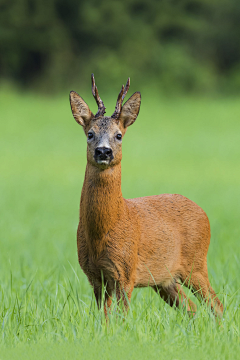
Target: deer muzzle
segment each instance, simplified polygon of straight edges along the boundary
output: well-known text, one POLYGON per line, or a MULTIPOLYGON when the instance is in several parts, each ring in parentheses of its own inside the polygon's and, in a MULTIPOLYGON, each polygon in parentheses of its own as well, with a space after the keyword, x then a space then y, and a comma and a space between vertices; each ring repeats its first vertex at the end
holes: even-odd
POLYGON ((112 150, 111 148, 102 147, 98 147, 95 149, 95 153, 94 157, 96 162, 100 164, 109 164, 112 159, 113 159, 113 155, 112 150))

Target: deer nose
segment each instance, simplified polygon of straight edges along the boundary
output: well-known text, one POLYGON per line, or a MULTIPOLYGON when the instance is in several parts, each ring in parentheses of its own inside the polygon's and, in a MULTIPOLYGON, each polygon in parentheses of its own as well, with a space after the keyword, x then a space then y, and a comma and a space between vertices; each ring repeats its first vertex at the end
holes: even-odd
POLYGON ((95 150, 95 158, 97 158, 101 160, 105 160, 113 158, 112 157, 112 150, 111 148, 101 147, 97 147, 95 150))

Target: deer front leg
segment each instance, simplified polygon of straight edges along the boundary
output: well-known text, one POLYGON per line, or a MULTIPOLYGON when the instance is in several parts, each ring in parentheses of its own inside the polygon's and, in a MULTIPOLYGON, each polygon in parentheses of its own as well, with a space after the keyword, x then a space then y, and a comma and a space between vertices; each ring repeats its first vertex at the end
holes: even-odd
POLYGON ((116 295, 118 304, 123 303, 125 311, 127 312, 129 307, 129 304, 131 299, 131 295, 133 290, 133 286, 129 284, 124 286, 124 285, 120 283, 117 283, 116 286, 116 295))
POLYGON ((107 321, 108 317, 108 313, 110 309, 112 301, 111 296, 112 293, 110 289, 106 289, 103 294, 103 292, 102 290, 104 289, 102 285, 94 285, 94 293, 96 300, 98 308, 99 310, 101 307, 103 302, 104 306, 104 313, 107 321))

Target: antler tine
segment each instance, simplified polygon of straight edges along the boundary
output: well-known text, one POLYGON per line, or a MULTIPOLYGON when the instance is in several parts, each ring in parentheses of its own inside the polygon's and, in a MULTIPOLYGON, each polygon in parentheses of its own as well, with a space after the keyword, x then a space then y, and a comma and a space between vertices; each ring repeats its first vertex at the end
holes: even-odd
POLYGON ((95 116, 95 117, 102 116, 104 115, 105 111, 106 108, 105 108, 104 104, 99 95, 97 87, 95 83, 95 81, 94 74, 91 75, 92 85, 92 93, 95 99, 98 106, 98 111, 95 116))
POLYGON ((130 85, 130 77, 129 77, 125 86, 124 92, 122 97, 122 101, 123 101, 129 89, 130 85))
POLYGON ((112 116, 111 117, 115 119, 118 119, 120 115, 122 107, 122 103, 129 89, 130 85, 130 77, 129 77, 125 86, 125 88, 123 84, 121 90, 118 96, 117 101, 115 108, 115 110, 112 116))

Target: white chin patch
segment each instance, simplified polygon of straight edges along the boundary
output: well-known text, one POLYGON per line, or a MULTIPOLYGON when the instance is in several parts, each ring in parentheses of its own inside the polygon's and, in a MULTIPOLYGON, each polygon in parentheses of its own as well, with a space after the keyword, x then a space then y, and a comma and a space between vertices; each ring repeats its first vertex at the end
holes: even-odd
POLYGON ((109 164, 109 161, 107 160, 97 160, 97 163, 100 164, 109 164))

